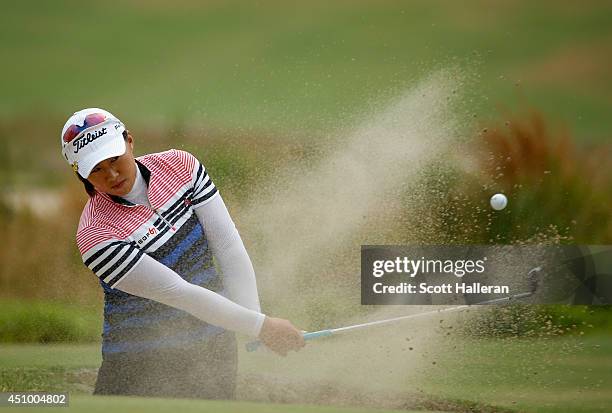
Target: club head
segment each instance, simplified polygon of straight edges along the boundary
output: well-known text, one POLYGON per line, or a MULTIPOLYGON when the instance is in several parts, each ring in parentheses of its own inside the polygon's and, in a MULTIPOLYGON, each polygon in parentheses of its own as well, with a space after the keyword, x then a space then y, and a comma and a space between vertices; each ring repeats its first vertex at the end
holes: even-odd
POLYGON ((532 269, 528 272, 527 277, 529 287, 529 291, 533 294, 535 293, 539 285, 539 273, 541 272, 542 268, 541 266, 537 266, 532 269))

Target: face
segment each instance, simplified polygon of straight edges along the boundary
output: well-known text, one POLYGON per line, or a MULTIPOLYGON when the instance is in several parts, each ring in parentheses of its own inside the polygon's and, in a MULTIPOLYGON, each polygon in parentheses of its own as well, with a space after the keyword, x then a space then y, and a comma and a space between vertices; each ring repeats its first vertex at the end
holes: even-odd
POLYGON ((126 152, 122 155, 117 157, 109 158, 97 164, 92 170, 87 179, 98 191, 117 196, 125 196, 130 192, 134 184, 136 177, 136 165, 133 154, 133 138, 129 133, 126 142, 126 152))

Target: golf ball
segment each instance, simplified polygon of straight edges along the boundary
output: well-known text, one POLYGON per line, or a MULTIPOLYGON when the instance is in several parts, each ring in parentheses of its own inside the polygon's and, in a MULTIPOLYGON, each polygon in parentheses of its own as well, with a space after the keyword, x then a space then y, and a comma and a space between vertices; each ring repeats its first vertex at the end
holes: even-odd
POLYGON ((507 197, 503 194, 499 193, 494 195, 493 195, 490 200, 490 204, 493 209, 496 210, 502 210, 506 207, 508 202, 507 197))

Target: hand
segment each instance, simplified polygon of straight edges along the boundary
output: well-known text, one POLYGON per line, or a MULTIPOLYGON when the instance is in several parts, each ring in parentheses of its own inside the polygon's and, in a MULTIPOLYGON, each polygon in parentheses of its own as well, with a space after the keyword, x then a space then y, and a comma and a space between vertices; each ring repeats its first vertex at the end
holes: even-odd
POLYGON ((259 338, 266 346, 274 352, 285 357, 289 350, 297 351, 305 345, 302 332, 293 326, 288 320, 277 318, 268 317, 266 316, 260 333, 259 338))

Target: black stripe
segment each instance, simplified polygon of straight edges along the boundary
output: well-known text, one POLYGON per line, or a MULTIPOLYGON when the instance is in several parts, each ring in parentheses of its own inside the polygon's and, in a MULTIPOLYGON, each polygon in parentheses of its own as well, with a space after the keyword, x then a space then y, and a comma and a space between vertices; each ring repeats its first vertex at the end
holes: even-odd
POLYGON ((121 271, 107 284, 112 287, 115 284, 132 268, 144 253, 141 249, 139 251, 132 261, 121 271))
POLYGON ((217 191, 217 190, 216 186, 214 189, 202 197, 193 200, 191 204, 196 205, 208 199, 214 195, 217 191))
POLYGON ((188 190, 171 206, 164 212, 161 215, 169 221, 171 221, 171 217, 175 215, 177 211, 178 211, 185 207, 185 200, 191 192, 191 190, 188 190))
POLYGON ((99 275, 99 278, 103 280, 113 273, 129 256, 133 251, 137 248, 132 245, 130 245, 130 247, 122 256, 117 258, 114 264, 103 273, 104 274, 99 275))
POLYGON ((118 196, 113 195, 109 195, 109 196, 114 202, 127 206, 134 206, 137 204, 132 203, 132 202, 118 196))
POLYGON ((197 222, 199 224, 195 215, 192 215, 166 242, 153 252, 150 253, 151 256, 159 261, 163 261, 165 257, 175 249, 188 235, 194 228, 197 222))
POLYGON ((84 262, 86 266, 88 266, 106 252, 107 250, 115 245, 120 244, 126 242, 124 241, 115 241, 107 245, 95 253, 84 262))
POLYGON ((100 269, 101 269, 111 261, 117 257, 121 251, 122 250, 123 250, 127 245, 129 249, 130 244, 129 243, 125 243, 121 245, 115 248, 116 249, 103 260, 94 267, 92 269, 93 272, 97 274, 100 269))
POLYGON ((203 171, 204 171, 203 165, 200 162, 199 165, 195 180, 195 184, 196 183, 199 181, 203 171))
POLYGON ((193 191, 192 189, 189 189, 185 191, 182 196, 175 201, 172 205, 167 208, 166 209, 163 215, 165 217, 169 214, 171 214, 173 209, 177 208, 181 206, 181 204, 184 204, 184 200, 190 195, 191 195, 193 191))
POLYGON ((151 172, 143 164, 137 160, 135 160, 136 163, 148 187, 148 184, 149 186, 151 172))
POLYGON ((182 205, 178 208, 172 213, 167 215, 166 218, 170 223, 175 224, 184 214, 189 208, 189 205, 186 205, 183 201, 182 205))
POLYGON ((202 187, 198 187, 198 189, 194 191, 194 196, 198 196, 199 194, 205 190, 211 185, 213 184, 212 179, 209 179, 202 187))
POLYGON ((209 179, 207 183, 204 185, 202 189, 206 189, 207 188, 213 183, 212 180, 213 179, 209 179))
MULTIPOLYGON (((199 179, 195 181, 193 186, 194 190, 198 190, 196 189, 199 188, 206 179, 209 176, 207 172, 204 172, 203 176, 199 178, 199 179)), ((210 181, 213 180, 209 178, 208 180, 210 181)))
POLYGON ((172 210, 178 207, 182 204, 184 204, 184 201, 189 194, 190 194, 191 190, 188 190, 170 206, 165 210, 164 216, 170 214, 172 210))
POLYGON ((166 221, 160 218, 159 221, 155 227, 159 230, 163 231, 168 229, 170 227, 166 221))
POLYGON ((208 177, 208 173, 206 172, 204 172, 202 176, 196 179, 193 186, 195 188, 199 187, 206 179, 208 177))

